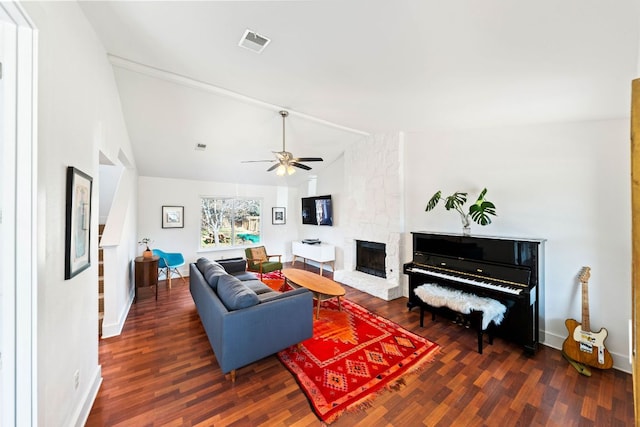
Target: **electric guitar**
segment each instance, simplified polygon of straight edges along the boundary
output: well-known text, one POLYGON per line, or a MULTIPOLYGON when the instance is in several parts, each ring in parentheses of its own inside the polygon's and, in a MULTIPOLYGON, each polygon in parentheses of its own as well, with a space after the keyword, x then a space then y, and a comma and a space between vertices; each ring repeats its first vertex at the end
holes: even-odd
POLYGON ((608 334, 606 329, 602 328, 597 333, 590 330, 589 317, 588 286, 588 281, 590 277, 590 267, 583 267, 579 275, 579 279, 582 286, 582 325, 573 319, 567 319, 565 322, 568 332, 568 336, 563 343, 563 350, 566 355, 576 361, 600 369, 608 369, 612 367, 613 363, 612 357, 605 347, 604 342, 608 334))

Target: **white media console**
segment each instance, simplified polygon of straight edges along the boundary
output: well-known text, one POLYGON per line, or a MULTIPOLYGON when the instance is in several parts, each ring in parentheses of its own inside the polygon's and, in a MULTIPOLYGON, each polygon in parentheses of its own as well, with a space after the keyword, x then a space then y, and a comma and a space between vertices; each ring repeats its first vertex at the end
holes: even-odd
POLYGON ((320 263, 320 276, 323 272, 323 266, 325 262, 331 263, 332 270, 334 270, 335 250, 335 246, 323 243, 315 244, 306 244, 295 240, 292 244, 292 250, 293 258, 292 265, 295 265, 297 256, 303 258, 304 262, 308 259, 320 263))

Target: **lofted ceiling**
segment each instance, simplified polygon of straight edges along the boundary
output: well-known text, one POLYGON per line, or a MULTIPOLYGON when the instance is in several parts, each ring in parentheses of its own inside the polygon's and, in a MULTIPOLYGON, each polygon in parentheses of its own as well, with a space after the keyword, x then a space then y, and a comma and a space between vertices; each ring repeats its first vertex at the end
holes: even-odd
POLYGON ((275 185, 297 185, 337 160, 348 146, 368 134, 502 126, 629 117, 630 80, 637 76, 640 6, 636 0, 542 0, 538 1, 490 0, 397 0, 317 1, 88 1, 79 3, 104 46, 113 65, 125 117, 140 175, 275 185), (281 108, 291 112, 286 124, 287 150, 300 157, 323 157, 326 162, 309 164, 313 169, 282 178, 266 170, 271 163, 240 163, 244 160, 273 159, 272 151, 282 150, 281 108), (237 45, 246 28, 272 40, 260 55, 237 45), (194 150, 197 143, 208 145, 205 151, 194 150))

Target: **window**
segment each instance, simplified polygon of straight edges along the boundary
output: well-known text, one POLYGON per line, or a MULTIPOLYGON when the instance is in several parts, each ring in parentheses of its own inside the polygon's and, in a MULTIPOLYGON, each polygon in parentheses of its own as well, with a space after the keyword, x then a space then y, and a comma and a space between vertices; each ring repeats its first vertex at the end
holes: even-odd
POLYGON ((214 248, 249 245, 261 242, 261 200, 245 198, 201 198, 201 229, 200 248, 214 248))

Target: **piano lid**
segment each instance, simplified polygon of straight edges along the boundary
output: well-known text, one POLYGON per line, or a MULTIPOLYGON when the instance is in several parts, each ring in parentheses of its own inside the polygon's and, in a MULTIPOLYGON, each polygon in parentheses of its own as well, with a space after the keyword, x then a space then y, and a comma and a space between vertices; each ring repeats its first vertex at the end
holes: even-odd
POLYGON ((537 269, 537 257, 538 245, 544 240, 485 236, 468 236, 442 233, 412 232, 413 238, 413 251, 418 253, 458 258, 462 258, 467 260, 503 264, 515 266, 524 266, 537 269))
POLYGON ((504 236, 482 235, 474 235, 476 234, 468 235, 442 232, 424 231, 414 231, 410 234, 418 234, 438 236, 443 236, 464 237, 478 239, 504 240, 511 241, 531 242, 540 243, 546 242, 547 239, 543 238, 515 237, 517 236, 504 236))

